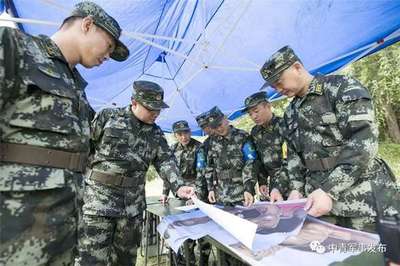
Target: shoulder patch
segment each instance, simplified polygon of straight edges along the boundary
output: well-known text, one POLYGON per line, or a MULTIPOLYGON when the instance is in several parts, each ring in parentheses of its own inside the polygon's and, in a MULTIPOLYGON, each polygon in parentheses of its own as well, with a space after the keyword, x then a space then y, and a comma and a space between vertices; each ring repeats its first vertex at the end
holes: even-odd
POLYGON ((206 166, 206 160, 205 156, 204 149, 198 149, 196 153, 196 168, 199 169, 204 169, 206 166))
POLYGON ((349 77, 347 77, 346 82, 348 84, 344 84, 342 91, 338 95, 341 100, 345 102, 350 101, 352 101, 360 99, 371 99, 371 97, 367 89, 357 80, 353 78, 349 77))
POLYGON ((244 161, 253 160, 255 160, 257 158, 257 154, 255 149, 253 143, 249 141, 248 141, 243 145, 242 149, 243 157, 244 161))

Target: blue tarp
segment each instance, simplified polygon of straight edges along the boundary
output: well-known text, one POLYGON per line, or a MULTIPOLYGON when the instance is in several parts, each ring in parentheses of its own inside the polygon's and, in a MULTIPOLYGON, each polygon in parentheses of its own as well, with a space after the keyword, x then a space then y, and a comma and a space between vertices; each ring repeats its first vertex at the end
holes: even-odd
MULTIPOLYGON (((354 0, 350 1, 336 0, 183 0, 147 0, 143 1, 129 0, 97 0, 100 5, 119 21, 123 31, 149 34, 174 38, 169 40, 157 38, 141 37, 163 47, 150 46, 142 41, 124 35, 122 39, 129 47, 131 55, 127 61, 121 63, 109 61, 97 69, 91 70, 82 69, 82 73, 89 83, 87 94, 90 102, 96 110, 114 105, 123 106, 130 102, 133 81, 139 79, 150 80, 159 83, 165 90, 166 102, 172 107, 162 112, 157 122, 165 131, 169 131, 173 122, 185 118, 198 135, 200 133, 194 119, 196 115, 216 105, 233 118, 238 117, 245 97, 259 90, 263 82, 258 70, 270 54, 281 47, 288 44, 296 51, 306 67, 314 73, 330 73, 355 60, 385 47, 400 39, 400 0, 354 0)), ((18 17, 57 22, 61 22, 77 1, 55 1, 9 0, 18 17)), ((24 24, 22 29, 31 34, 43 33, 49 35, 56 31, 56 27, 30 24, 24 24)), ((278 97, 271 88, 267 92, 270 97, 278 97)))

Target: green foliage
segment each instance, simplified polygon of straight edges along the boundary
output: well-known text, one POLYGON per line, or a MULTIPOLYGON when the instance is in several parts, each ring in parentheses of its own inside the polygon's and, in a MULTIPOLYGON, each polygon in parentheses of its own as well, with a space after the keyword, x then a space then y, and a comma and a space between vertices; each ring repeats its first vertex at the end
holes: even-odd
POLYGON ((376 118, 379 127, 381 139, 387 138, 387 127, 385 115, 387 115, 385 106, 391 105, 397 119, 400 123, 400 95, 399 91, 400 85, 400 42, 384 49, 377 53, 362 59, 352 64, 343 70, 342 73, 351 75, 357 78, 368 89, 372 96, 374 101, 376 118))
POLYGON ((159 176, 156 170, 153 165, 151 165, 148 170, 146 174, 146 181, 151 181, 159 177, 159 176))
MULTIPOLYGON (((251 119, 248 114, 245 115, 233 121, 231 124, 240 129, 250 132, 251 129, 255 124, 251 119)), ((286 98, 281 100, 273 102, 272 103, 272 112, 277 116, 282 117, 287 106, 290 102, 291 99, 286 98)))
POLYGON ((230 123, 237 128, 244 130, 247 132, 251 132, 250 131, 255 124, 250 118, 248 114, 246 114, 235 120, 230 123))
POLYGON ((397 178, 398 182, 400 182, 400 144, 386 143, 380 143, 379 146, 379 156, 387 162, 391 168, 397 178))

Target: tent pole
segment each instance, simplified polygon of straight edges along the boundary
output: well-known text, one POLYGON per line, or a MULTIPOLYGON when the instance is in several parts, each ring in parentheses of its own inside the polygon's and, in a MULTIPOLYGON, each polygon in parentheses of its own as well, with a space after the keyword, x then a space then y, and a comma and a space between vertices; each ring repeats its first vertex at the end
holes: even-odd
MULTIPOLYGON (((340 68, 335 71, 337 71, 345 67, 346 65, 358 60, 369 52, 378 47, 382 44, 381 42, 374 42, 370 44, 368 44, 351 52, 324 63, 319 65, 312 69, 317 69, 324 66, 335 62, 339 60, 347 57, 353 54, 357 53, 361 51, 365 51, 353 59, 345 65, 340 68)), ((395 31, 389 35, 382 39, 384 43, 400 36, 400 28, 395 31)))
MULTIPOLYGON (((15 7, 13 0, 4 0, 4 8, 5 12, 9 14, 10 16, 14 18, 18 18, 19 16, 19 15, 15 7)), ((23 32, 25 32, 23 25, 19 24, 17 24, 17 27, 23 32)))
POLYGON ((246 72, 258 72, 259 70, 258 68, 242 67, 232 67, 216 65, 209 65, 208 68, 213 69, 231 70, 246 72))
POLYGON ((68 9, 67 7, 55 2, 56 1, 48 0, 42 0, 40 1, 46 4, 57 8, 63 11, 64 11, 68 14, 70 11, 69 7, 68 9))
POLYGON ((236 20, 228 33, 221 44, 217 49, 217 50, 209 62, 209 63, 213 63, 218 53, 222 50, 225 45, 225 44, 230 36, 236 28, 241 19, 247 11, 250 6, 250 5, 252 2, 252 0, 248 0, 245 7, 244 8, 237 19, 236 20))
POLYGON ((397 30, 384 38, 383 38, 382 42, 376 42, 370 45, 370 47, 366 50, 356 57, 354 58, 345 65, 342 66, 335 71, 336 72, 342 69, 348 65, 360 59, 366 55, 371 51, 377 48, 387 41, 389 41, 400 36, 400 29, 397 30))
POLYGON ((181 98, 185 104, 190 113, 193 115, 194 113, 187 101, 183 96, 182 93, 182 89, 186 87, 194 78, 204 70, 204 68, 201 68, 193 74, 190 78, 179 87, 177 89, 181 98))
MULTIPOLYGON (((135 34, 132 34, 128 32, 123 31, 122 34, 137 40, 146 44, 157 48, 167 52, 174 55, 181 57, 189 61, 198 65, 202 66, 203 64, 195 60, 191 59, 187 56, 186 55, 163 46, 158 44, 151 41, 149 41, 135 34)), ((31 19, 15 18, 0 18, 0 21, 10 21, 18 23, 23 23, 36 24, 54 26, 59 26, 59 24, 58 23, 40 20, 31 19)))
MULTIPOLYGON (((201 66, 203 64, 196 60, 190 58, 184 54, 175 51, 153 42, 145 39, 140 36, 147 37, 152 37, 160 39, 178 41, 188 41, 186 40, 156 35, 131 32, 123 31, 123 34, 131 38, 135 39, 144 43, 163 50, 170 53, 183 58, 189 61, 201 66)), ((0 18, 0 21, 11 21, 17 23, 22 23, 35 24, 53 26, 59 26, 59 24, 55 22, 46 21, 33 19, 15 18, 0 18)), ((209 68, 215 68, 231 70, 257 71, 259 70, 255 68, 245 68, 225 67, 215 65, 217 66, 209 66, 209 68)), ((223 49, 220 46, 218 50, 223 49)), ((199 41, 195 41, 194 44, 195 44, 199 41)), ((250 62, 254 64, 256 63, 250 62)))
POLYGON ((191 59, 187 56, 186 55, 163 46, 153 42, 145 39, 139 36, 132 34, 131 34, 128 32, 122 31, 122 34, 130 37, 146 44, 160 49, 169 53, 186 59, 187 60, 199 65, 199 66, 203 66, 203 64, 195 60, 191 59))
POLYGON ((190 76, 181 86, 177 87, 177 89, 175 89, 179 92, 183 90, 182 89, 186 87, 194 78, 204 70, 203 66, 202 68, 201 68, 190 76))
POLYGON ((45 21, 33 19, 27 19, 12 17, 10 18, 0 18, 0 21, 9 21, 17 23, 35 24, 44 25, 55 26, 59 26, 59 24, 58 23, 45 21))

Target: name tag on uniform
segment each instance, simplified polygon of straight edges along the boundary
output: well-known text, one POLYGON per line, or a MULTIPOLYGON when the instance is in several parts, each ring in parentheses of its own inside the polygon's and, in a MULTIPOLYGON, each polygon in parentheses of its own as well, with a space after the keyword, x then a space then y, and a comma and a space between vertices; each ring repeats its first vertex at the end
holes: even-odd
POLYGON ((48 76, 58 79, 62 78, 61 77, 61 75, 57 72, 50 68, 46 67, 40 65, 38 68, 40 71, 48 76))
POLYGON ((330 112, 323 114, 321 118, 323 122, 329 124, 333 124, 337 122, 337 119, 335 114, 331 112, 330 112))

